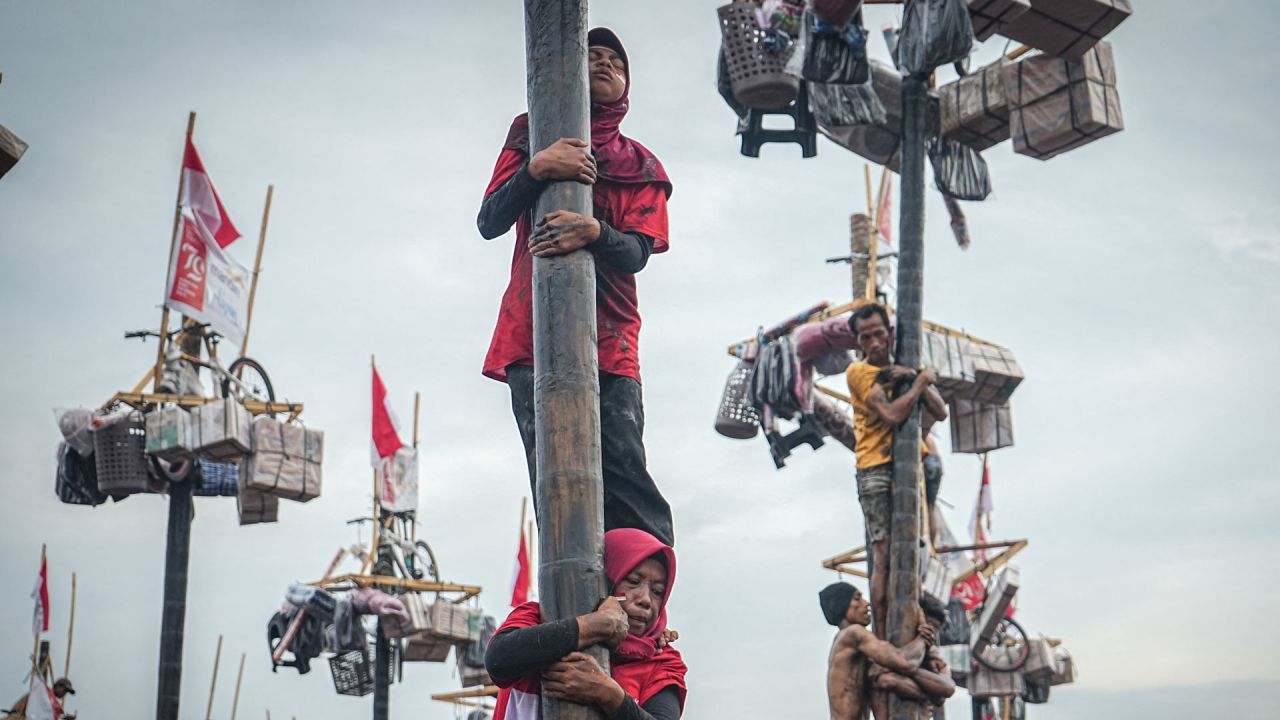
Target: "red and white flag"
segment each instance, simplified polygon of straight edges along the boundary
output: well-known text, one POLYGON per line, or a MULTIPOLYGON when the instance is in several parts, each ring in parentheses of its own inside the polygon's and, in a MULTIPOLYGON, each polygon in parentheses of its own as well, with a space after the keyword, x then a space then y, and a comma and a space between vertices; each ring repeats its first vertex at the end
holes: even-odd
POLYGON ((880 199, 880 203, 876 213, 877 232, 884 242, 892 246, 893 219, 892 206, 892 194, 893 188, 892 177, 886 179, 883 195, 880 199))
MULTIPOLYGON (((982 477, 980 487, 968 528, 975 544, 986 542, 986 534, 983 527, 984 520, 988 531, 990 527, 990 515, 994 508, 994 504, 987 461, 987 456, 984 452, 983 456, 982 477)), ((980 560, 985 559, 986 554, 984 550, 977 550, 974 555, 980 560)))
POLYGON ((30 720, 60 720, 63 716, 61 705, 52 691, 39 673, 33 673, 25 711, 25 719, 30 720))
POLYGON ((220 248, 225 248, 241 236, 234 226, 221 201, 193 143, 188 136, 183 163, 183 174, 184 178, 182 198, 180 204, 191 212, 207 236, 213 239, 220 248))
POLYGON ((399 428, 398 419, 390 405, 387 390, 374 365, 372 372, 372 420, 371 463, 375 468, 380 466, 383 459, 393 456, 403 445, 398 434, 399 428))
POLYGON ((511 606, 516 607, 528 601, 530 596, 531 574, 531 568, 526 536, 522 528, 520 534, 520 540, 511 582, 512 586, 511 606))
POLYGON ((47 559, 42 555, 39 573, 31 594, 34 604, 32 627, 33 635, 38 636, 43 632, 47 632, 49 624, 49 598, 47 580, 47 559))

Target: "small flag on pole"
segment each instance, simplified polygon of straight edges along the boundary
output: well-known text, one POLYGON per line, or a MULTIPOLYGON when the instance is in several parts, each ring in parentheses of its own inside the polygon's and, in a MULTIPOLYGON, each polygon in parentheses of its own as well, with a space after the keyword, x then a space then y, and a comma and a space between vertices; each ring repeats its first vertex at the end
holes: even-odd
POLYGON ((515 607, 529 601, 531 569, 526 536, 523 527, 521 528, 519 545, 512 577, 512 587, 511 606, 515 607))
POLYGON ((192 141, 188 137, 184 156, 183 169, 184 181, 181 205, 191 211, 196 220, 207 236, 213 238, 219 248, 225 248, 240 237, 219 197, 198 153, 192 141))
POLYGON ((387 390, 375 366, 373 366, 372 373, 372 421, 371 462, 374 467, 378 467, 383 459, 393 456, 404 445, 398 436, 399 422, 390 406, 387 390))
POLYGON ((40 673, 32 673, 31 683, 26 705, 25 716, 26 720, 61 720, 63 713, 60 703, 40 673))
POLYGON ((33 635, 38 637, 42 632, 47 632, 49 625, 49 598, 47 580, 47 562, 46 558, 42 552, 40 568, 36 581, 31 594, 34 604, 32 627, 33 635))
POLYGON ((892 238, 893 228, 892 199, 893 186, 892 178, 888 178, 884 185, 884 192, 881 198, 876 217, 877 227, 877 233, 888 245, 892 246, 893 242, 892 238))
MULTIPOLYGON (((985 542, 986 536, 983 527, 984 519, 988 530, 990 529, 990 515, 994 508, 987 458, 985 452, 983 456, 982 477, 980 487, 968 528, 970 533, 974 540, 975 544, 985 542)), ((974 554, 980 559, 985 559, 985 551, 979 550, 974 554)))

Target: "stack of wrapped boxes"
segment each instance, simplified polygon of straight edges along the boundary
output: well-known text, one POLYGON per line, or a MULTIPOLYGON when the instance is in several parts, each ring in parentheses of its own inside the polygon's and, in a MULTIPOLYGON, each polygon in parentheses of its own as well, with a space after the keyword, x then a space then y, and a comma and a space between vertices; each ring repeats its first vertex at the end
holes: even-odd
POLYGON ((937 390, 949 404, 952 452, 981 453, 1013 445, 1013 435, 1009 399, 1025 375, 1010 350, 940 330, 926 329, 923 341, 924 364, 935 374, 937 390))
POLYGON ((448 657, 450 648, 457 646, 461 648, 479 641, 484 624, 483 614, 478 610, 439 598, 429 604, 421 593, 408 593, 401 598, 409 615, 409 622, 400 624, 388 623, 383 624, 383 631, 389 637, 406 639, 402 656, 405 661, 428 662, 444 662, 448 657))

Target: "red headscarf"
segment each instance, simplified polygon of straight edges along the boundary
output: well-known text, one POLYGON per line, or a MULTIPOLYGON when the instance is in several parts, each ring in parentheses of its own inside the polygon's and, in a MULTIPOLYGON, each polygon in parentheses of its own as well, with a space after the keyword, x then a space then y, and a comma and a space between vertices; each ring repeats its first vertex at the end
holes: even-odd
POLYGON ((628 528, 618 528, 604 533, 604 551, 605 573, 612 585, 618 584, 633 570, 644 561, 656 555, 662 559, 667 571, 666 592, 660 600, 661 605, 655 622, 641 635, 629 635, 611 655, 612 662, 622 663, 652 658, 658 651, 657 642, 667 624, 666 604, 675 581, 676 565, 674 550, 643 530, 628 528))
MULTIPOLYGON (((620 183, 655 183, 661 185, 669 198, 672 191, 672 185, 661 163, 653 153, 638 142, 621 134, 620 125, 629 110, 630 64, 621 42, 611 30, 601 27, 590 30, 588 37, 588 46, 602 46, 615 50, 623 60, 626 74, 626 84, 622 95, 617 101, 607 104, 591 102, 590 111, 592 152, 596 159, 599 179, 620 183)), ((529 120, 526 112, 513 119, 504 147, 529 155, 529 120)))

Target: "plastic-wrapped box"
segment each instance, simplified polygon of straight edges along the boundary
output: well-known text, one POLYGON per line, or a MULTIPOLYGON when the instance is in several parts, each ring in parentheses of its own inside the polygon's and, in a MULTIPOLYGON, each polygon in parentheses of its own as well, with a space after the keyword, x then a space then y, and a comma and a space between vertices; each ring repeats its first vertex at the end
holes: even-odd
POLYGON ((988 646, 1020 587, 1020 573, 1015 566, 1007 566, 995 579, 989 582, 986 599, 983 604, 981 613, 971 628, 970 646, 975 655, 988 646))
POLYGON ((169 405, 145 414, 146 438, 146 452, 167 461, 176 461, 191 457, 195 449, 195 445, 192 430, 191 415, 184 409, 175 405, 169 405))
POLYGON ((0 178, 15 166, 28 148, 28 144, 2 125, 0 125, 0 178))
POLYGON ((479 640, 481 629, 482 615, 476 610, 441 599, 436 601, 430 608, 430 624, 425 633, 437 639, 463 645, 479 640))
POLYGON ((274 523, 278 521, 278 497, 259 492, 242 486, 237 495, 237 509, 240 526, 263 523, 274 523))
POLYGON ((896 64, 905 74, 931 73, 935 68, 961 60, 968 56, 974 43, 974 31, 965 0, 915 0, 905 4, 901 31, 895 50, 896 64))
POLYGON ((1014 696, 1020 695, 1023 691, 1025 686, 1022 674, 1018 671, 1004 672, 990 669, 980 663, 976 663, 967 682, 967 688, 971 696, 976 698, 1014 696))
POLYGON ((970 672, 972 654, 968 645, 960 644, 940 645, 938 649, 946 662, 952 678, 959 686, 964 687, 970 672))
POLYGON ((1002 75, 1002 68, 1012 63, 1002 61, 984 66, 967 75, 945 84, 938 89, 940 100, 939 116, 940 131, 943 136, 963 143, 976 150, 984 150, 1009 138, 1009 107, 1002 75))
POLYGON ((949 411, 952 452, 979 454, 1014 445, 1010 405, 1008 403, 997 405, 955 396, 949 403, 949 411))
POLYGON ((1030 9, 1030 0, 969 0, 968 7, 971 20, 975 35, 978 40, 984 41, 996 34, 1003 34, 1004 27, 1030 9))
POLYGON ((233 398, 225 398, 196 407, 191 411, 192 425, 195 446, 202 456, 217 460, 228 460, 244 456, 253 448, 250 433, 252 416, 239 401, 233 398))
POLYGON ((930 596, 941 603, 946 604, 950 598, 953 578, 947 565, 939 558, 926 552, 921 552, 921 593, 930 596))
POLYGON ((973 367, 967 350, 970 343, 966 338, 926 329, 924 333, 922 346, 923 364, 932 371, 935 377, 935 386, 943 398, 968 397, 972 394, 976 379, 973 367))
POLYGON ((407 662, 437 662, 442 663, 446 661, 453 646, 450 642, 423 635, 409 637, 402 650, 402 659, 407 662))
POLYGON ((1044 160, 1120 131, 1124 126, 1117 88, 1113 54, 1109 43, 1100 42, 1078 61, 1044 56, 1033 57, 1006 66, 1001 72, 1010 106, 1010 130, 1015 152, 1044 160))
POLYGON ((286 423, 265 416, 254 418, 252 426, 253 452, 244 464, 244 484, 251 489, 286 499, 306 502, 319 496, 321 491, 321 470, 323 454, 323 432, 286 423))
POLYGON ((1047 639, 1041 637, 1028 640, 1029 655, 1022 669, 1027 681, 1046 681, 1051 679, 1057 667, 1052 648, 1047 639))
POLYGON ((972 399, 997 405, 1006 403, 1024 378, 1024 374, 1012 351, 1006 348, 977 343, 969 343, 967 352, 970 364, 973 369, 975 379, 972 399))
POLYGON ((1132 14, 1131 0, 1030 0, 1030 9, 1014 18, 998 31, 1001 35, 1038 49, 1052 57, 1079 58, 1132 14))

